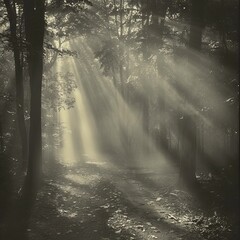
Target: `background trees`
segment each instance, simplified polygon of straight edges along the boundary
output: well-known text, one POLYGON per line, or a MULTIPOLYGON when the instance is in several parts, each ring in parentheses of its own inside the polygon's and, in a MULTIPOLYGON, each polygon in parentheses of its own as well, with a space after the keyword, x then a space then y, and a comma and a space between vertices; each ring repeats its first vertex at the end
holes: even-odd
MULTIPOLYGON (((67 55, 76 58, 81 58, 78 53, 66 47, 68 43, 80 37, 85 39, 100 65, 104 76, 112 81, 120 112, 126 115, 125 121, 121 121, 123 131, 119 136, 121 144, 116 154, 125 154, 124 158, 139 158, 139 149, 147 156, 156 148, 179 166, 180 174, 186 182, 194 182, 197 174, 205 169, 209 172, 226 177, 226 181, 232 186, 237 184, 239 130, 238 119, 239 97, 237 40, 238 26, 237 1, 191 1, 173 0, 169 1, 137 0, 63 1, 51 1, 46 3, 42 0, 36 2, 3 0, 0 6, 0 12, 4 16, 1 20, 1 53, 0 71, 1 83, 0 147, 3 167, 0 174, 7 184, 3 189, 12 185, 12 175, 17 172, 22 172, 19 167, 21 161, 28 174, 21 177, 21 181, 11 190, 16 193, 16 186, 23 185, 21 204, 25 206, 20 214, 28 218, 29 210, 36 196, 42 170, 42 146, 46 156, 53 146, 59 147, 61 142, 61 128, 57 111, 74 106, 75 100, 73 95, 76 77, 71 72, 63 73, 56 69, 56 62, 62 57, 67 55), (147 144, 140 143, 138 134, 133 133, 128 110, 135 115, 141 130, 142 138, 146 139, 147 144), (16 119, 18 126, 13 124, 16 119)), ((10 192, 1 205, 5 207, 12 193, 10 192)), ((104 114, 95 113, 99 120, 104 119, 104 114)), ((113 148, 109 140, 104 148, 113 148)), ((49 154, 47 164, 55 157, 49 154)), ((105 129, 101 129, 99 136, 108 136, 102 133, 105 129)), ((94 95, 102 95, 96 90, 94 95)))
MULTIPOLYGON (((228 5, 225 1, 128 1, 104 1, 105 10, 99 13, 107 18, 108 24, 106 28, 104 24, 99 34, 102 40, 102 33, 108 33, 103 39, 101 49, 96 51, 96 56, 101 62, 105 74, 112 76, 114 83, 120 91, 125 93, 124 97, 125 101, 130 102, 135 109, 140 107, 143 121, 143 128, 150 133, 157 146, 168 154, 174 159, 180 159, 181 171, 187 182, 195 181, 196 172, 206 169, 221 175, 221 168, 232 165, 223 159, 232 154, 225 147, 224 143, 232 144, 231 130, 227 130, 230 125, 236 129, 234 145, 237 146, 238 126, 230 123, 229 118, 235 122, 238 118, 234 112, 238 112, 238 101, 232 101, 232 106, 225 104, 231 102, 231 94, 237 96, 239 89, 236 79, 238 73, 234 70, 234 64, 238 61, 236 56, 233 52, 237 49, 237 42, 232 37, 236 31, 237 21, 230 23, 226 11, 222 9, 225 4, 234 11, 236 2, 228 5), (223 26, 227 27, 228 34, 223 34, 223 26), (228 42, 227 56, 224 44, 228 42), (219 8, 218 14, 211 16, 219 8), (220 142, 214 143, 216 136, 220 142), (228 41, 224 40, 223 35, 228 37, 228 41), (221 95, 215 96, 215 90, 221 95), (232 91, 230 85, 235 87, 232 91)), ((236 147, 233 155, 238 156, 238 151, 236 147)))

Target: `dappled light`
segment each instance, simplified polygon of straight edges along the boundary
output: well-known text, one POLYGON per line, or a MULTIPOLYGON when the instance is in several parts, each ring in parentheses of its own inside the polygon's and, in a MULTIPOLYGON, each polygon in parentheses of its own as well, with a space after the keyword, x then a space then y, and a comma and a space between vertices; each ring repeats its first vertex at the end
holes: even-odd
POLYGON ((0 12, 4 17, 0 21, 0 128, 0 195, 0 240, 42 240, 46 239, 69 240, 193 240, 236 240, 239 236, 239 217, 237 213, 239 206, 239 91, 238 52, 239 44, 237 40, 238 26, 237 1, 166 0, 117 0, 51 1, 39 0, 34 3, 5 0, 0 5, 0 12))
MULTIPOLYGON (((109 77, 104 76, 99 64, 94 58, 94 54, 84 38, 78 38, 67 43, 66 47, 72 51, 77 52, 78 58, 69 57, 57 60, 56 64, 57 66, 56 70, 69 71, 73 74, 77 87, 72 94, 75 100, 75 105, 70 109, 61 109, 59 115, 59 120, 63 123, 65 127, 63 136, 62 153, 60 157, 63 158, 66 164, 73 164, 81 161, 85 162, 87 158, 91 161, 110 161, 109 151, 123 157, 121 161, 135 164, 141 166, 153 166, 172 167, 163 149, 156 148, 154 141, 143 129, 142 120, 142 113, 128 104, 109 77), (144 161, 147 155, 148 161, 144 161)), ((229 119, 233 113, 229 112, 228 106, 223 105, 224 100, 227 96, 228 89, 217 89, 210 84, 216 79, 216 74, 208 73, 212 68, 219 70, 217 63, 204 56, 188 53, 199 60, 188 63, 184 60, 177 62, 170 56, 164 59, 164 63, 173 76, 170 80, 160 73, 152 72, 148 80, 137 85, 133 85, 134 91, 139 92, 143 98, 148 98, 149 95, 157 96, 158 91, 164 93, 159 96, 167 103, 168 108, 172 110, 177 109, 182 116, 186 113, 195 116, 198 122, 210 129, 214 129, 218 134, 223 135, 221 124, 229 119), (209 116, 204 113, 208 110, 203 106, 207 103, 216 112, 209 116), (153 77, 160 77, 160 81, 154 81, 153 77), (176 83, 176 76, 178 80, 176 83)), ((160 129, 167 121, 172 130, 170 133, 173 139, 177 138, 175 115, 170 112, 159 113, 156 129, 160 129)), ((221 159, 221 147, 215 143, 209 143, 208 147, 215 155, 215 159, 221 159)), ((148 69, 153 69, 152 65, 144 63, 143 68, 148 69)), ((132 61, 137 61, 136 57, 132 56, 132 61)), ((219 162, 220 165, 224 165, 224 162, 219 162)), ((131 77, 128 82, 131 83, 131 77)))
POLYGON ((72 164, 87 160, 100 162, 111 161, 108 151, 121 155, 123 163, 130 164, 136 160, 136 164, 140 166, 150 166, 166 168, 171 166, 167 162, 164 156, 155 146, 152 139, 145 133, 142 127, 141 112, 134 111, 125 101, 113 84, 110 79, 105 77, 102 72, 98 63, 94 59, 93 53, 84 39, 79 39, 69 43, 71 51, 76 51, 79 57, 76 59, 69 57, 63 61, 60 59, 59 68, 63 71, 70 71, 74 75, 77 87, 73 94, 76 102, 73 108, 60 110, 59 119, 65 127, 63 135, 62 153, 61 157, 66 161, 65 164, 72 164), (146 153, 148 156, 148 163, 145 162, 146 153), (130 146, 128 142, 133 145, 130 146))

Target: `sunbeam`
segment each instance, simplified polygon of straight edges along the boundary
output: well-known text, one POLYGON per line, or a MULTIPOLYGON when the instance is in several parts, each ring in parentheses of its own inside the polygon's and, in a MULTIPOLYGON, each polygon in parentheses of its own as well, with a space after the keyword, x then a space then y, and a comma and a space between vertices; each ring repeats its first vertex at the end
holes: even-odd
POLYGON ((156 239, 167 240, 176 239, 193 240, 223 240, 239 238, 239 189, 239 104, 238 5, 237 0, 187 0, 78 0, 38 0, 31 4, 27 1, 3 0, 0 6, 0 64, 0 239, 41 240, 45 239, 68 240, 152 240, 156 239))

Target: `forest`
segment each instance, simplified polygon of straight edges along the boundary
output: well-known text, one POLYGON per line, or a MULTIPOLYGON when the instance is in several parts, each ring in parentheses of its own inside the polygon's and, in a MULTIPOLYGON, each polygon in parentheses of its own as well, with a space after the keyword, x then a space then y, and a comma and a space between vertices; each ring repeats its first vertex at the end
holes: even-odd
POLYGON ((239 30, 239 0, 0 0, 0 240, 180 240, 239 240, 239 30))

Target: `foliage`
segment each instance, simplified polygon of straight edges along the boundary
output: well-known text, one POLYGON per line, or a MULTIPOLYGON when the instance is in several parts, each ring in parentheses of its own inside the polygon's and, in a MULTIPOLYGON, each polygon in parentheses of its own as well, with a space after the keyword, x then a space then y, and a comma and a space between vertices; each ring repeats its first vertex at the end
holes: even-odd
POLYGON ((43 107, 46 109, 52 109, 55 111, 59 111, 62 109, 69 109, 73 107, 74 105, 75 100, 73 96, 72 97, 72 92, 74 91, 77 86, 75 80, 73 76, 70 72, 65 72, 67 73, 56 73, 54 74, 55 75, 45 76, 46 78, 43 84, 44 91, 44 95, 43 100, 44 98, 43 107))

